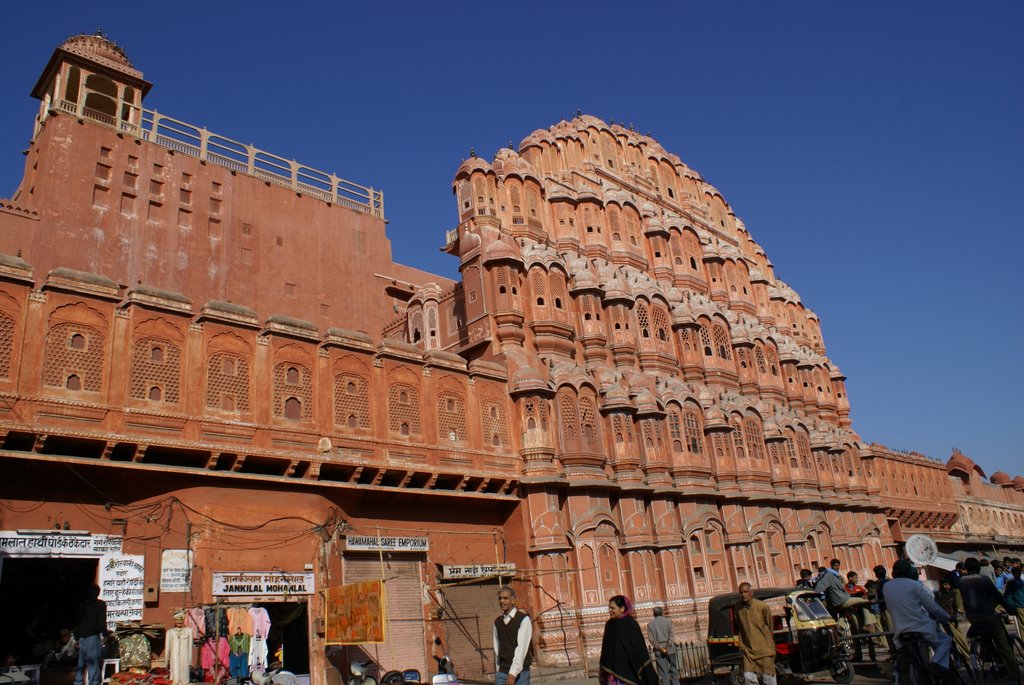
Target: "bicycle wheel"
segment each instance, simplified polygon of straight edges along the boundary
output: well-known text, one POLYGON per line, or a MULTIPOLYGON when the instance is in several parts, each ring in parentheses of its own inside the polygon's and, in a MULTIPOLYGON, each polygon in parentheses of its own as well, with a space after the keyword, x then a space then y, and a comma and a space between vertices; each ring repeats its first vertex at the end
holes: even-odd
POLYGON ((979 674, 971 665, 970 655, 963 652, 954 645, 950 655, 950 666, 952 674, 961 685, 981 685, 981 679, 979 674))
POLYGON ((1018 665, 1022 672, 1024 672, 1024 642, 1020 637, 1014 636, 1009 636, 1011 641, 1011 648, 1017 661, 1018 665))

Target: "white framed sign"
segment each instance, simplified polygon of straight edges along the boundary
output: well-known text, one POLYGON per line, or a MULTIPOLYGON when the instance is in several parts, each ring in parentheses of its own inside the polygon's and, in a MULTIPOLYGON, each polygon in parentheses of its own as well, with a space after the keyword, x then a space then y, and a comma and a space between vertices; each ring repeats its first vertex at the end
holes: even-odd
POLYGON ((160 592, 189 592, 191 588, 192 551, 183 549, 166 549, 162 551, 161 558, 160 592))
POLYGON ((442 579, 463 579, 496 576, 513 576, 516 570, 516 565, 512 563, 494 564, 458 565, 442 565, 442 579))
POLYGON ((142 620, 144 604, 144 595, 145 559, 144 555, 119 555, 102 557, 99 572, 100 597, 107 605, 107 626, 113 628, 117 623, 138 620, 142 620))
POLYGON ((0 553, 11 556, 72 556, 95 557, 120 554, 122 547, 122 538, 108 535, 70 534, 56 531, 48 532, 0 531, 0 553))
POLYGON ((267 596, 310 595, 315 593, 315 577, 313 571, 290 573, 275 571, 263 572, 213 572, 213 596, 236 596, 259 595, 267 596))
POLYGON ((377 536, 366 536, 348 535, 345 540, 345 549, 348 551, 425 552, 429 551, 429 541, 427 537, 377 536))

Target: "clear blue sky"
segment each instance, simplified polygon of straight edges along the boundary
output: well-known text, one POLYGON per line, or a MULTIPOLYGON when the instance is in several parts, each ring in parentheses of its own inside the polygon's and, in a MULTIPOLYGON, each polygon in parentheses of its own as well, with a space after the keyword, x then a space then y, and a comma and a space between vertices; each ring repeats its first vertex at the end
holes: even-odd
POLYGON ((396 260, 452 276, 455 262, 438 252, 446 231, 457 223, 450 178, 472 145, 483 157, 580 109, 649 132, 719 188, 786 279, 821 317, 828 353, 847 375, 855 428, 865 439, 946 459, 955 444, 987 470, 1024 474, 1024 423, 1018 401, 1024 380, 1021 200, 1024 192, 1024 4, 1020 2, 563 2, 162 3, 65 2, 13 3, 4 8, 0 61, 7 89, 0 112, 0 196, 9 196, 18 182, 36 104, 27 94, 54 48, 67 36, 103 27, 154 84, 146 106, 384 191, 396 260))

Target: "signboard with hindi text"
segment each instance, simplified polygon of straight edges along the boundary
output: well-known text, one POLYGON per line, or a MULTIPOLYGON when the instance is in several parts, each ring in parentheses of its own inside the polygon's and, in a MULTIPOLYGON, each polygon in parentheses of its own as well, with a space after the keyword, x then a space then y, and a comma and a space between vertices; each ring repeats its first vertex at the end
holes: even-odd
POLYGON ((191 578, 192 554, 191 550, 179 549, 166 549, 162 551, 161 558, 160 592, 189 592, 191 588, 191 578))
POLYGON ((379 536, 374 535, 370 536, 348 535, 345 539, 345 551, 400 552, 429 552, 429 542, 427 537, 379 536))
POLYGON ((113 555, 103 557, 100 564, 99 575, 100 598, 107 604, 107 624, 112 630, 117 623, 138 620, 142 620, 144 604, 144 567, 145 557, 141 555, 113 555))
POLYGON ((517 566, 513 563, 502 563, 496 564, 456 565, 442 565, 442 579, 461 579, 478 578, 500 576, 513 576, 517 566))
POLYGON ((239 596, 256 595, 267 596, 310 595, 315 593, 315 579, 313 571, 291 573, 276 571, 267 571, 263 572, 213 572, 213 596, 239 596))
POLYGON ((122 547, 122 538, 108 535, 73 534, 55 530, 51 532, 45 531, 0 531, 0 554, 7 556, 64 556, 97 557, 112 554, 120 554, 122 547))

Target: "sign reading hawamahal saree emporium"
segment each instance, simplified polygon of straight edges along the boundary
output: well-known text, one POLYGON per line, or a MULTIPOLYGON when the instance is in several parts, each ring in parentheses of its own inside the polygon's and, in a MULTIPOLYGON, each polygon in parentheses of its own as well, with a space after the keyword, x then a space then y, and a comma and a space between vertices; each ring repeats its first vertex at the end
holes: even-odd
POLYGON ((313 571, 294 573, 270 571, 266 572, 213 572, 213 596, 273 595, 278 596, 297 595, 310 595, 315 593, 315 580, 313 571))
POLYGON ((428 537, 374 536, 366 536, 350 535, 345 538, 346 551, 423 552, 429 551, 428 537))

